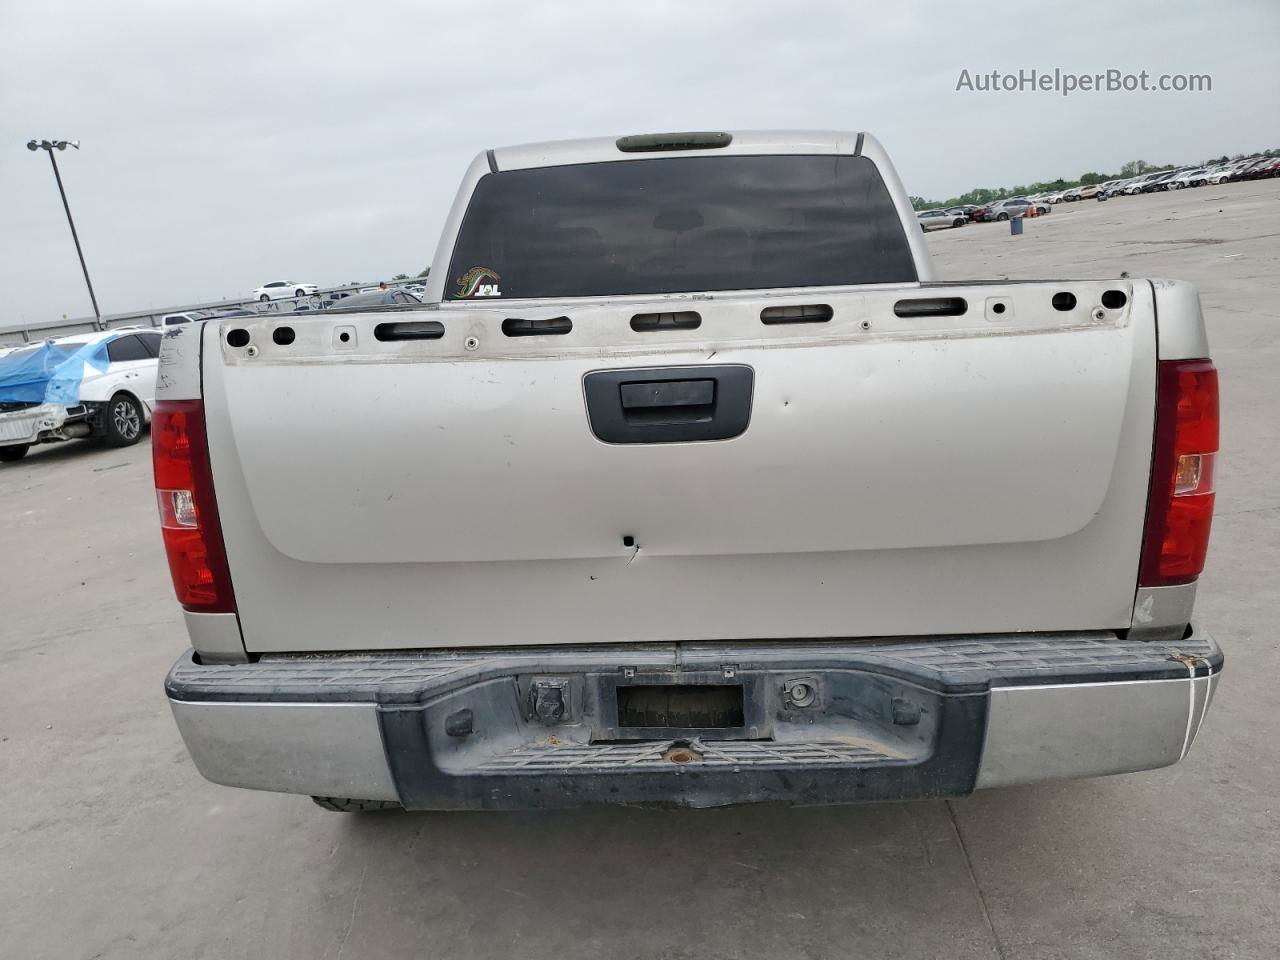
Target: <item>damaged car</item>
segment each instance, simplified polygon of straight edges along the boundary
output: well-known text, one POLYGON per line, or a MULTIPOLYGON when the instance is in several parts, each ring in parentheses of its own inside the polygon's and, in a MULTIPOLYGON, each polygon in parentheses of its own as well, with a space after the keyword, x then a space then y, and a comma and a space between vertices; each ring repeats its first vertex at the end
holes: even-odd
POLYGON ((154 408, 161 333, 150 330, 114 330, 47 340, 0 355, 0 462, 20 461, 34 444, 95 437, 112 446, 129 446, 139 441, 154 408))

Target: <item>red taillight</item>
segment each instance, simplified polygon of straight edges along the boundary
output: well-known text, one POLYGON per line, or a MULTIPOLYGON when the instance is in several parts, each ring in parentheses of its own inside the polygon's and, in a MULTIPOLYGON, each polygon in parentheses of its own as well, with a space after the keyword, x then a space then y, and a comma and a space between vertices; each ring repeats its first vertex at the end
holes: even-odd
POLYGON ((185 609, 195 612, 235 612, 235 603, 228 572, 216 502, 214 498, 202 402, 197 400, 159 401, 152 417, 152 441, 155 482, 163 537, 177 598, 185 609))
POLYGON ((1210 360, 1176 360, 1159 362, 1155 438, 1152 473, 1139 581, 1139 586, 1150 587, 1188 583, 1196 579, 1204 568, 1214 504, 1214 466, 1219 443, 1218 373, 1210 360))

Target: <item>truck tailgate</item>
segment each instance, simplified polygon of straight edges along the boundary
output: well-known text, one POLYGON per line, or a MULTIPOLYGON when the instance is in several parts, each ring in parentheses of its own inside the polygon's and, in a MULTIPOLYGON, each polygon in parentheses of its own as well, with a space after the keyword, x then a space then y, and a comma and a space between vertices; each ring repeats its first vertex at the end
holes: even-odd
POLYGON ((1126 628, 1131 618, 1150 464, 1156 353, 1152 292, 1146 281, 1072 282, 812 290, 792 294, 450 306, 443 309, 206 323, 202 374, 211 456, 226 548, 246 647, 253 652, 1067 630, 1126 628), (584 380, 596 372, 668 370, 664 377, 709 383, 708 368, 748 370, 749 421, 729 440, 606 443, 587 403, 584 380), (506 336, 502 321, 569 317, 572 329, 556 335, 506 336), (633 314, 696 311, 700 326, 633 330, 633 314), (803 306, 830 308, 830 320, 763 324, 762 310, 803 306), (440 323, 439 339, 380 340, 378 324, 440 323), (1101 306, 1107 290, 1123 293, 1124 306, 1101 306), (248 345, 228 345, 231 330, 247 331, 248 345))

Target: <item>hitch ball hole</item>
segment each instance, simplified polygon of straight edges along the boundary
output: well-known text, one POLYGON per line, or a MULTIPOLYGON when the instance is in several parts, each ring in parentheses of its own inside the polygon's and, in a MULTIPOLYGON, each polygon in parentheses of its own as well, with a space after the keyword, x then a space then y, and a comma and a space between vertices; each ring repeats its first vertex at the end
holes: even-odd
POLYGON ((687 746, 676 743, 666 751, 665 756, 668 761, 677 764, 686 764, 694 762, 698 759, 697 754, 687 746))
POLYGON ((347 332, 343 332, 339 334, 339 340, 343 343, 349 342, 350 338, 350 334, 347 332))
POLYGON ((992 312, 998 315, 1004 313, 1006 309, 1006 305, 1002 302, 998 302, 992 305, 992 312))

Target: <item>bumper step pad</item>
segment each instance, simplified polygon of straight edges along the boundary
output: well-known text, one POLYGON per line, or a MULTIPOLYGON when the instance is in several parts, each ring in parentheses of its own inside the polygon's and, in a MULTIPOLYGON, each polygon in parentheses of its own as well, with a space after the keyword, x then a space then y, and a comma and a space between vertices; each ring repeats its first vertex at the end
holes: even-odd
POLYGON ((751 741, 708 741, 696 740, 647 741, 628 744, 571 744, 540 742, 526 745, 476 766, 477 772, 485 773, 550 769, 628 770, 634 769, 672 770, 683 764, 676 758, 681 753, 690 756, 683 763, 689 767, 738 769, 746 767, 837 766, 879 765, 905 759, 867 746, 835 740, 779 743, 751 741))
POLYGON ((765 667, 782 663, 797 669, 839 661, 858 668, 885 670, 953 692, 978 691, 995 684, 1007 685, 1104 680, 1181 678, 1188 676, 1187 658, 1193 661, 1193 676, 1202 676, 1221 667, 1222 653, 1202 632, 1176 642, 1127 641, 1108 634, 1048 634, 845 642, 761 641, 755 643, 487 649, 483 651, 439 651, 369 654, 272 655, 248 664, 206 665, 196 662, 190 652, 173 667, 165 684, 170 698, 181 700, 359 701, 385 703, 417 702, 430 690, 432 694, 488 676, 518 673, 552 673, 573 669, 606 669, 621 664, 638 669, 687 669, 729 661, 765 667))

